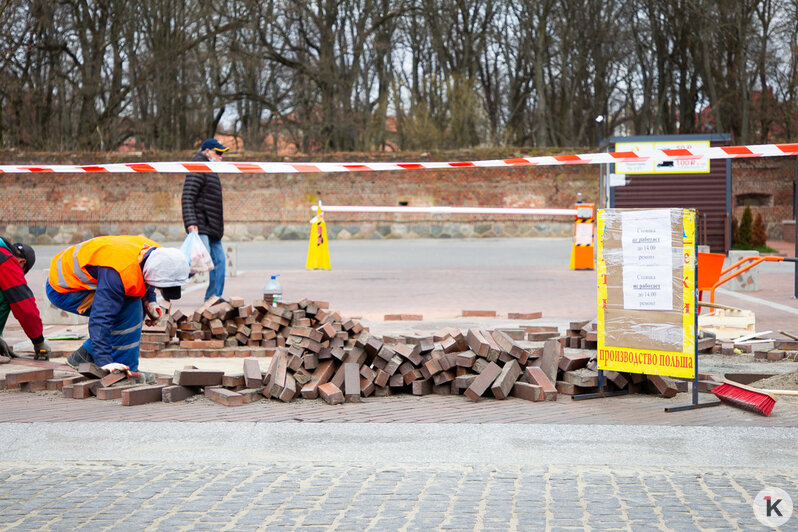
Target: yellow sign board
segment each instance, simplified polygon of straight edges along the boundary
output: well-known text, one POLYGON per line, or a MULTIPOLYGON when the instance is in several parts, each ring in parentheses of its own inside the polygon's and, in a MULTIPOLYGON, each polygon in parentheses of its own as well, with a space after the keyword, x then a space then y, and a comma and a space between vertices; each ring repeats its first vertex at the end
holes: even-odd
MULTIPOLYGON (((704 159, 698 159, 663 161, 650 160, 638 162, 621 162, 615 163, 615 174, 664 174, 687 173, 710 173, 710 159, 704 159)), ((710 148, 710 141, 662 141, 658 142, 630 142, 616 143, 615 152, 634 152, 640 155, 648 155, 656 150, 675 149, 686 149, 693 150, 710 148)))
POLYGON ((599 211, 597 221, 598 369, 689 378, 695 378, 696 316, 696 257, 695 253, 696 213, 691 209, 615 209, 599 211))

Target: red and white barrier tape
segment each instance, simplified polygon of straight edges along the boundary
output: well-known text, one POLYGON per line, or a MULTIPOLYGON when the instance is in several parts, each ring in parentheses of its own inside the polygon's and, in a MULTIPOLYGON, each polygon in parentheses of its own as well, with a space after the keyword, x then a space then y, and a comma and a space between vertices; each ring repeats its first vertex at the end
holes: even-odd
POLYGON ((338 163, 322 162, 318 163, 236 162, 161 162, 94 165, 0 165, 0 173, 29 173, 38 172, 61 173, 88 173, 92 172, 119 173, 153 172, 164 173, 211 172, 230 174, 247 173, 326 173, 368 171, 392 171, 422 169, 441 169, 471 167, 509 167, 621 163, 676 160, 725 159, 798 155, 798 143, 699 148, 663 149, 650 152, 644 155, 629 151, 618 152, 560 155, 458 162, 421 162, 399 163, 376 162, 338 163))
MULTIPOLYGON (((576 209, 517 208, 493 208, 471 207, 445 207, 441 206, 423 207, 395 206, 335 206, 323 205, 321 209, 323 213, 332 212, 388 213, 417 214, 421 213, 436 214, 495 214, 518 215, 563 216, 574 216, 578 213, 576 209)), ((318 213, 319 206, 313 205, 310 209, 318 213)))

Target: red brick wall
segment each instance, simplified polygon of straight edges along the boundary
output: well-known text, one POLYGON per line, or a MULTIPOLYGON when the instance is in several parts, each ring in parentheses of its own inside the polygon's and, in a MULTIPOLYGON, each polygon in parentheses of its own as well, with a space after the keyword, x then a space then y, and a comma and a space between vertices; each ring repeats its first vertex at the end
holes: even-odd
MULTIPOLYGON (((564 207, 571 207, 580 191, 586 201, 596 200, 598 178, 595 166, 492 169, 415 170, 400 172, 364 172, 333 174, 222 175, 227 223, 304 223, 312 216, 310 206, 321 200, 325 205, 398 205, 401 200, 412 206, 564 207)), ((3 176, 2 219, 7 224, 92 224, 133 222, 142 223, 181 223, 180 199, 183 174, 39 174, 7 174, 3 176)), ((396 220, 396 215, 342 214, 335 214, 336 222, 368 220, 396 220)), ((460 216, 458 221, 501 219, 508 217, 460 216)), ((415 221, 426 218, 422 215, 411 217, 415 221)))
POLYGON ((751 210, 755 218, 758 213, 762 215, 766 225, 769 239, 782 239, 782 220, 793 220, 793 190, 796 179, 796 157, 778 157, 778 158, 744 159, 734 160, 732 166, 732 212, 739 222, 746 206, 738 206, 738 196, 742 194, 758 193, 771 195, 771 204, 763 206, 752 206, 751 210))
MULTIPOLYGON (((398 205, 400 201, 415 206, 550 207, 567 208, 573 205, 580 191, 585 201, 597 201, 598 169, 593 165, 496 169, 472 168, 441 170, 414 170, 398 172, 359 172, 334 174, 222 175, 225 198, 225 216, 227 224, 305 224, 311 216, 310 206, 320 200, 327 205, 398 205)), ((87 227, 89 234, 103 233, 102 224, 118 224, 117 231, 124 231, 124 224, 131 224, 131 231, 138 232, 142 224, 182 224, 180 205, 183 174, 38 174, 7 174, 0 176, 3 186, 0 201, 0 234, 10 225, 52 226, 73 224, 87 227)), ((773 206, 753 209, 765 217, 770 238, 780 238, 781 220, 791 219, 792 187, 795 180, 795 158, 740 159, 732 162, 733 200, 738 194, 756 192, 772 194, 773 206)), ((327 218, 329 223, 343 224, 367 222, 430 223, 456 223, 531 220, 527 217, 461 215, 454 217, 415 215, 330 213, 327 218)), ((2 163, 92 163, 119 162, 120 154, 79 156, 72 154, 59 154, 47 157, 12 154, 2 163)), ((743 207, 734 207, 734 212, 739 220, 743 207)))

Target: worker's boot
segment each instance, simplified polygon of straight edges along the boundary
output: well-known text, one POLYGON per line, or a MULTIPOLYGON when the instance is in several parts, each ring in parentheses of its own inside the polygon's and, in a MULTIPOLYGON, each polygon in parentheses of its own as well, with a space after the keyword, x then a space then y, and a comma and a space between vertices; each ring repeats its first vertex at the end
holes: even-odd
POLYGON ((0 337, 0 364, 4 364, 9 363, 14 356, 12 348, 8 346, 6 342, 0 337))
POLYGON ((94 363, 93 359, 83 345, 82 345, 67 357, 66 361, 68 365, 77 370, 80 363, 94 363))

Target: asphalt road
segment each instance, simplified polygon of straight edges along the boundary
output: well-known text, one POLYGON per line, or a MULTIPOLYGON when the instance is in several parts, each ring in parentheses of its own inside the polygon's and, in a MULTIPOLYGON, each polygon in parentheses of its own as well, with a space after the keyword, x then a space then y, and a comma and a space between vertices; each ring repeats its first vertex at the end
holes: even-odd
MULTIPOLYGON (((568 269, 572 240, 565 238, 517 238, 511 239, 494 238, 490 239, 421 239, 395 240, 333 240, 328 243, 332 270, 427 269, 453 269, 507 267, 528 267, 568 269)), ((237 252, 237 270, 242 271, 268 271, 277 273, 295 269, 304 269, 308 250, 308 241, 263 241, 235 242, 224 240, 225 244, 235 245, 237 252)), ((52 257, 67 246, 36 246, 37 263, 33 270, 43 270, 47 268, 52 257)), ((763 273, 790 273, 794 271, 793 264, 768 262, 756 267, 763 273)), ((181 242, 167 242, 163 245, 179 247, 181 242)))
MULTIPOLYGON (((398 240, 334 240, 329 243, 330 257, 333 270, 346 269, 369 270, 390 268, 411 269, 440 268, 488 268, 496 266, 508 266, 568 267, 572 240, 559 238, 543 239, 526 239, 420 239, 398 240)), ((224 240, 224 244, 234 244, 237 250, 238 271, 263 270, 277 272, 296 269, 304 269, 308 250, 308 241, 265 241, 235 242, 224 240)), ((66 246, 36 246, 37 262, 34 270, 47 268, 52 257, 66 246)), ((179 247, 181 242, 170 242, 163 245, 179 247)))
MULTIPOLYGON (((421 314, 425 321, 451 320, 461 316, 463 310, 494 310, 501 316, 511 312, 543 312, 544 318, 559 326, 571 321, 594 319, 596 312, 596 274, 593 270, 569 271, 571 239, 518 239, 334 240, 329 243, 332 267, 330 271, 306 270, 307 241, 227 242, 235 248, 235 276, 227 280, 225 295, 253 300, 261 297, 263 285, 270 274, 280 274, 286 300, 297 301, 304 298, 328 301, 331 307, 349 316, 379 321, 387 314, 421 314)), ((721 286, 716 295, 717 303, 755 311, 759 331, 797 330, 798 302, 791 297, 794 278, 793 264, 769 262, 759 265, 759 291, 735 293, 721 286)), ((41 288, 49 261, 62 246, 37 246, 38 262, 28 277, 37 299, 44 296, 41 288)), ((197 284, 188 286, 178 306, 190 310, 201 304, 204 288, 197 284)))

